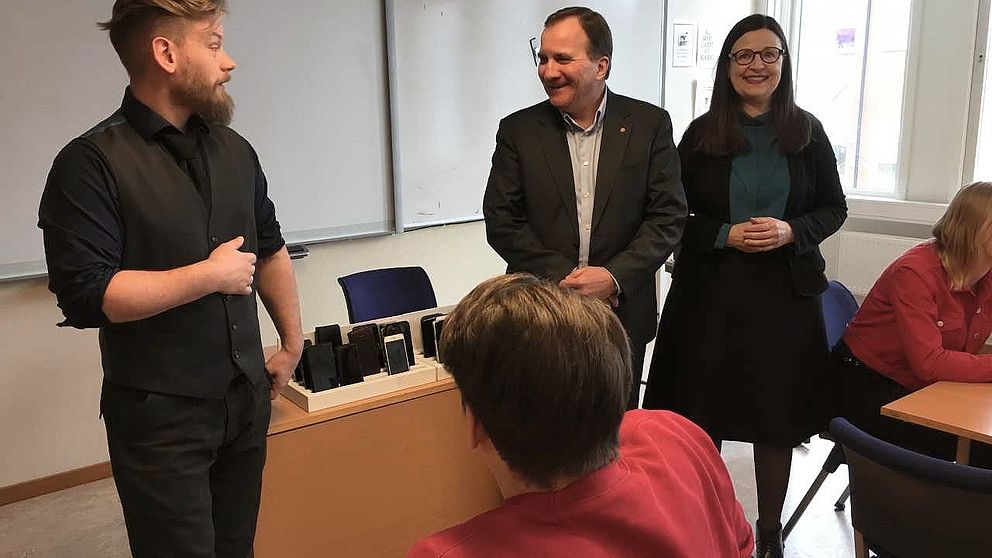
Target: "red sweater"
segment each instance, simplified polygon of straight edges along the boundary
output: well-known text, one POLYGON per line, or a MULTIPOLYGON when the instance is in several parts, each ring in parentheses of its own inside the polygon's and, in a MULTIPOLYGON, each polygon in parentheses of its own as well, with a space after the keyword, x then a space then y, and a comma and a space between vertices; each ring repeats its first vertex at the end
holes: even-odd
POLYGON ((683 417, 667 411, 628 411, 620 429, 620 459, 558 491, 526 493, 508 499, 500 507, 419 541, 410 552, 408 558, 437 557, 441 558, 533 556, 578 558, 665 557, 750 557, 754 544, 751 528, 736 497, 727 469, 709 437, 701 429, 683 417))
POLYGON ((874 370, 911 390, 917 390, 937 381, 992 382, 992 355, 977 355, 992 331, 992 273, 987 274, 970 290, 952 291, 933 241, 915 246, 893 262, 880 276, 845 333, 844 340, 855 356, 874 370))

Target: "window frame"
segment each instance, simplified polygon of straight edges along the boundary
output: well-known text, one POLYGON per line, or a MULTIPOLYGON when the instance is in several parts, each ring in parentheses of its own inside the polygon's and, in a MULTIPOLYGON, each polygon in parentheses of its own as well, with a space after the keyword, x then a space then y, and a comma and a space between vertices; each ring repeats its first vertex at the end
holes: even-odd
MULTIPOLYGON (((897 195, 893 197, 869 196, 847 192, 850 216, 874 220, 932 224, 942 215, 948 202, 962 185, 973 176, 979 113, 981 102, 982 77, 974 70, 979 63, 984 71, 985 43, 979 42, 989 34, 989 6, 992 0, 958 0, 951 2, 936 0, 912 0, 903 89, 903 111, 897 174, 897 195)), ((800 45, 799 27, 803 0, 755 0, 755 11, 771 14, 782 24, 791 45, 800 45)))

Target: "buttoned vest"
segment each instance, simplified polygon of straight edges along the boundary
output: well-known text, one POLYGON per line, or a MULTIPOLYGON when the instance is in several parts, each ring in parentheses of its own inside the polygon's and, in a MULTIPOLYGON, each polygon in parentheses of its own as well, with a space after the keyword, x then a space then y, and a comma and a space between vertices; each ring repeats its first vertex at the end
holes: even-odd
MULTIPOLYGON (((204 261, 215 247, 240 235, 246 239, 240 251, 258 253, 254 205, 256 165, 254 155, 246 140, 226 127, 214 126, 201 135, 212 194, 212 208, 209 215, 192 180, 179 167, 172 156, 154 139, 145 140, 119 111, 82 137, 92 142, 105 159, 111 172, 123 241, 122 270, 165 271, 204 261)), ((243 372, 254 385, 266 381, 257 314, 255 289, 251 295, 223 295, 215 293, 146 319, 103 326, 99 332, 103 367, 106 381, 145 390, 203 398, 222 398, 233 377, 243 372)))

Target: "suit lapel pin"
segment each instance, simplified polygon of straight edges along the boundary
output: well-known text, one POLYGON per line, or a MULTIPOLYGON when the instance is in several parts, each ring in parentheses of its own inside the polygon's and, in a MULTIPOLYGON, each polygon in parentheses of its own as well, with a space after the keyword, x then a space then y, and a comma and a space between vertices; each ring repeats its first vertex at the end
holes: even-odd
POLYGON ((627 130, 626 127, 621 127, 619 130, 619 131, 621 134, 626 133, 627 130))

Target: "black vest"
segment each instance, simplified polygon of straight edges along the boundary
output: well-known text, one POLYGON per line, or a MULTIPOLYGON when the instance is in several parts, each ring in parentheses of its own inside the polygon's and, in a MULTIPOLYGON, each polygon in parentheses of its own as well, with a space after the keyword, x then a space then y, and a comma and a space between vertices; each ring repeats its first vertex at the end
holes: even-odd
MULTIPOLYGON (((216 246, 240 235, 246 239, 241 251, 258 253, 254 205, 255 172, 254 156, 247 141, 228 128, 212 125, 202 138, 212 193, 212 208, 209 217, 194 183, 177 165, 174 158, 154 139, 145 140, 127 121, 121 110, 83 136, 95 145, 106 160, 112 173, 123 240, 122 270, 162 271, 178 268, 204 260, 216 246)), ((152 317, 137 321, 104 326, 99 333, 105 379, 110 382, 145 390, 203 398, 222 398, 232 378, 243 372, 254 385, 266 382, 255 296, 226 296, 215 293, 152 317)))

